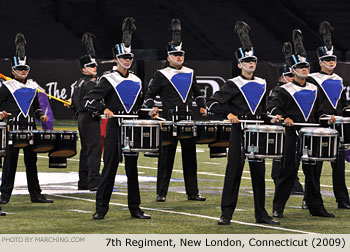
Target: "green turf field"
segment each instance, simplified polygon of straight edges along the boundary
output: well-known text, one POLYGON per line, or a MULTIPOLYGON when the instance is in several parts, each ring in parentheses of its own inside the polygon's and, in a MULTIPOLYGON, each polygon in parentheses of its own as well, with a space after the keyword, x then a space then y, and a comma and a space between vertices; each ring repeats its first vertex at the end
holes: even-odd
MULTIPOLYGON (((90 193, 58 194, 47 196, 56 201, 52 204, 34 204, 30 202, 28 195, 13 195, 8 205, 2 205, 4 211, 9 213, 6 217, 0 217, 0 233, 4 234, 11 233, 33 234, 46 233, 101 233, 148 233, 152 234, 161 233, 199 233, 238 234, 307 233, 350 233, 350 210, 344 210, 338 209, 333 195, 331 169, 329 163, 324 164, 321 183, 321 188, 326 209, 330 212, 335 214, 337 218, 331 219, 311 216, 308 211, 300 209, 302 196, 292 196, 288 202, 280 226, 272 226, 255 224, 252 189, 249 171, 246 163, 241 184, 240 195, 236 210, 233 217, 234 222, 227 226, 218 226, 217 221, 220 216, 220 203, 226 162, 226 158, 209 159, 209 149, 204 145, 197 145, 198 173, 200 191, 208 200, 204 202, 197 202, 187 201, 183 180, 181 161, 181 153, 177 153, 172 177, 174 181, 170 183, 169 193, 165 203, 155 202, 156 182, 140 183, 142 202, 141 206, 147 214, 152 216, 152 220, 140 220, 131 218, 127 207, 126 184, 116 184, 118 191, 112 195, 110 210, 103 220, 96 221, 91 218, 95 208, 94 199, 96 194, 90 193)), ((41 158, 46 154, 38 154, 38 172, 61 172, 78 171, 78 155, 68 160, 68 169, 48 169, 48 158, 41 158)), ((157 159, 145 157, 141 154, 139 158, 139 175, 156 178, 157 159)), ((266 167, 266 209, 271 213, 274 185, 270 176, 272 162, 268 159, 266 167)), ((75 122, 55 122, 55 129, 76 129, 75 122)), ((347 184, 350 185, 350 166, 347 162, 346 167, 347 184)), ((21 156, 18 165, 18 171, 24 171, 23 156, 21 156)), ((120 164, 117 174, 124 174, 124 165, 120 164)), ((300 171, 299 176, 303 183, 304 177, 300 171)))

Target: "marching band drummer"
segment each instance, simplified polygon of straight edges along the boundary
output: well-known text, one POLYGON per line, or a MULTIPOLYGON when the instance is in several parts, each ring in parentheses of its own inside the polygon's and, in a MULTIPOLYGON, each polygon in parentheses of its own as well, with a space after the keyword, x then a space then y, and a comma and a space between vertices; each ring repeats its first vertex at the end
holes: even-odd
MULTIPOLYGON (((268 98, 268 102, 269 101, 276 95, 277 95, 277 91, 281 86, 285 84, 293 81, 293 75, 289 67, 285 64, 284 64, 280 66, 279 71, 279 79, 276 86, 270 90, 268 98)), ((273 179, 275 185, 276 185, 276 181, 279 174, 281 170, 282 164, 282 160, 280 159, 273 159, 272 164, 271 174, 271 178, 273 179)), ((297 176, 295 180, 293 188, 291 194, 299 194, 303 195, 304 193, 303 188, 299 181, 299 177, 297 176)), ((300 163, 301 162, 296 162, 297 167, 299 167, 300 163)), ((282 52, 284 49, 283 47, 282 52)))
MULTIPOLYGON (((104 165, 96 195, 96 211, 93 215, 94 220, 103 219, 109 209, 109 204, 115 182, 115 178, 119 162, 121 162, 121 154, 120 123, 119 119, 114 117, 115 114, 133 115, 141 107, 143 102, 142 95, 142 87, 141 80, 133 73, 129 69, 132 64, 134 56, 131 51, 131 40, 132 32, 136 29, 133 18, 126 18, 123 22, 123 36, 122 43, 116 44, 113 48, 113 53, 117 66, 115 71, 105 74, 101 77, 99 83, 84 98, 86 101, 86 107, 98 113, 104 114, 108 119, 105 142, 105 148, 103 157, 104 165), (103 98, 106 104, 99 103, 103 98)), ((127 177, 128 195, 128 206, 132 217, 140 219, 150 219, 151 217, 145 214, 139 207, 141 203, 138 178, 137 163, 138 156, 136 152, 129 155, 125 155, 125 169, 127 177)))
MULTIPOLYGON (((158 94, 162 102, 163 110, 163 115, 169 120, 173 120, 177 121, 184 120, 188 120, 189 115, 191 118, 192 104, 192 95, 198 106, 202 115, 206 115, 205 104, 205 100, 197 84, 193 69, 183 66, 185 52, 182 49, 181 34, 181 25, 179 19, 173 19, 170 26, 172 33, 172 41, 168 43, 168 55, 167 59, 169 66, 156 72, 149 85, 148 90, 145 96, 145 106, 150 108, 154 107, 154 99, 158 94)), ((204 201, 207 199, 200 195, 198 187, 197 174, 196 144, 193 138, 187 139, 180 139, 181 146, 183 170, 186 192, 188 200, 204 201)), ((157 185, 157 191, 156 202, 165 202, 171 177, 178 141, 177 137, 170 145, 160 148, 158 162, 157 185)))
MULTIPOLYGON (((329 115, 336 115, 341 116, 345 107, 349 105, 350 102, 346 99, 345 89, 343 89, 343 81, 341 77, 334 73, 334 69, 336 66, 337 57, 333 53, 332 36, 332 32, 334 29, 326 20, 320 24, 320 32, 323 36, 324 42, 325 45, 317 49, 317 53, 321 70, 319 73, 311 73, 307 80, 309 82, 316 85, 320 91, 320 98, 322 106, 322 110, 329 115)), ((344 209, 350 209, 350 203, 349 196, 345 181, 345 149, 341 147, 338 150, 337 158, 335 162, 331 162, 333 183, 333 191, 339 208, 344 209)), ((321 161, 316 163, 320 170, 319 173, 321 176, 321 171, 323 162, 321 161)))
MULTIPOLYGON (((37 96, 37 88, 39 87, 37 83, 27 78, 30 68, 26 63, 25 48, 26 41, 23 34, 20 33, 16 35, 16 55, 12 59, 12 74, 13 80, 4 81, 0 89, 0 105, 4 110, 0 115, 0 119, 9 118, 11 131, 15 129, 24 130, 28 130, 31 126, 35 130, 34 116, 44 122, 48 121, 48 117, 42 112, 37 96), (10 117, 8 113, 12 114, 10 117)), ((37 154, 32 149, 32 145, 23 148, 28 188, 30 195, 31 201, 35 203, 53 203, 53 200, 46 199, 45 195, 42 195, 38 179, 37 168, 37 154)), ((14 187, 14 183, 17 166, 17 162, 20 148, 16 148, 8 144, 2 174, 2 181, 0 189, 1 195, 0 204, 8 204, 14 187)))
POLYGON ((79 160, 79 173, 78 190, 85 190, 96 191, 100 180, 100 167, 102 151, 100 136, 100 116, 92 117, 92 113, 85 108, 85 104, 83 98, 91 89, 97 85, 97 63, 95 59, 95 52, 93 40, 94 35, 90 33, 85 33, 83 36, 82 41, 86 47, 87 53, 79 58, 79 63, 82 75, 73 85, 73 92, 70 106, 66 104, 63 105, 74 110, 75 114, 78 118, 78 126, 81 143, 81 148, 79 160))
MULTIPOLYGON (((244 166, 244 152, 242 148, 243 142, 243 135, 242 126, 239 119, 242 118, 253 120, 260 119, 264 119, 266 96, 266 81, 253 75, 256 68, 257 58, 254 54, 254 50, 248 35, 250 28, 247 24, 241 21, 236 22, 235 30, 239 37, 242 45, 235 53, 236 58, 238 62, 237 66, 241 70, 241 74, 234 78, 230 79, 208 100, 207 105, 208 112, 216 114, 221 114, 232 122, 227 164, 222 195, 221 208, 222 213, 218 225, 229 225, 237 203, 240 183, 244 166)), ((249 164, 251 176, 254 197, 255 217, 257 223, 262 223, 276 225, 281 224, 269 216, 265 208, 265 160, 249 159, 249 164)))
MULTIPOLYGON (((285 84, 278 89, 276 94, 268 104, 267 110, 270 114, 277 115, 279 121, 284 117, 285 131, 285 136, 282 169, 277 181, 273 203, 273 217, 279 218, 283 218, 283 214, 286 203, 289 198, 298 170, 296 164, 296 154, 299 128, 294 127, 294 122, 303 123, 316 123, 322 114, 321 106, 318 94, 318 88, 314 85, 306 82, 309 72, 310 65, 306 60, 306 54, 302 40, 302 35, 300 30, 293 30, 294 55, 292 44, 288 42, 289 46, 285 45, 284 53, 295 79, 292 82, 285 84)), ((325 209, 320 191, 320 179, 315 164, 303 161, 302 165, 305 176, 305 189, 307 196, 307 203, 309 207, 309 211, 313 216, 328 217, 335 217, 325 209)), ((329 125, 335 121, 334 115, 328 122, 329 125)))

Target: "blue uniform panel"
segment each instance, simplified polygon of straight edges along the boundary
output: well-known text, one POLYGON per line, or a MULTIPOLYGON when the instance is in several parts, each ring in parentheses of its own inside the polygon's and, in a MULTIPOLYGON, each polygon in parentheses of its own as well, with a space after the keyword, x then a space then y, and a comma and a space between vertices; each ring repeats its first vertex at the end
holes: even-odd
POLYGON ((298 104, 301 110, 304 115, 304 118, 307 120, 311 112, 314 102, 316 98, 316 90, 300 90, 302 91, 295 92, 293 96, 294 96, 295 100, 298 104))
POLYGON ((322 82, 324 83, 321 84, 328 97, 334 108, 336 107, 337 103, 341 95, 342 89, 342 84, 341 80, 335 80, 329 79, 322 82))
POLYGON ((265 85, 255 82, 249 82, 242 86, 241 88, 242 92, 243 92, 245 97, 252 112, 255 113, 256 110, 263 95, 265 91, 265 85))
POLYGON ((129 113, 133 106, 137 98, 140 88, 140 83, 129 80, 125 80, 121 82, 116 86, 117 93, 118 93, 122 103, 124 104, 124 106, 128 113, 129 113))
POLYGON ((179 74, 175 74, 171 79, 171 81, 184 101, 185 101, 191 85, 192 77, 192 73, 177 73, 179 74))
POLYGON ((18 89, 13 93, 18 105, 26 118, 27 114, 28 116, 29 109, 31 105, 33 99, 36 93, 36 91, 35 89, 27 88, 22 88, 18 89))

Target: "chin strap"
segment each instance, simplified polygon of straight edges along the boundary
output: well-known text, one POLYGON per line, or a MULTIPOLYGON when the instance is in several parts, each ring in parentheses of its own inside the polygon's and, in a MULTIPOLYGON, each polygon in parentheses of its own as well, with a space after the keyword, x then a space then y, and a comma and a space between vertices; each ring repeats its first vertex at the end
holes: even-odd
POLYGON ((28 76, 29 72, 28 70, 27 74, 23 75, 21 74, 16 70, 12 68, 12 69, 16 74, 17 75, 23 78, 26 78, 28 76))
POLYGON ((293 68, 294 73, 301 79, 305 79, 309 76, 308 75, 304 75, 300 74, 293 68))
POLYGON ((91 74, 91 75, 95 77, 96 75, 97 77, 97 73, 94 73, 91 71, 86 67, 85 66, 86 71, 91 74))
POLYGON ((172 62, 177 66, 179 66, 183 64, 184 60, 184 58, 181 63, 180 63, 176 61, 172 58, 171 54, 168 53, 168 55, 170 59, 171 63, 172 62))
POLYGON ((253 73, 255 71, 256 67, 253 68, 255 69, 251 69, 244 67, 241 61, 239 61, 239 63, 243 70, 247 72, 249 74, 253 73))
POLYGON ((321 65, 327 69, 328 70, 334 70, 335 66, 336 68, 337 63, 336 61, 334 67, 330 67, 325 64, 321 59, 320 61, 321 65))
POLYGON ((128 67, 121 63, 121 62, 118 57, 116 57, 118 62, 123 68, 128 69, 132 66, 133 60, 132 58, 131 63, 129 67, 128 67))

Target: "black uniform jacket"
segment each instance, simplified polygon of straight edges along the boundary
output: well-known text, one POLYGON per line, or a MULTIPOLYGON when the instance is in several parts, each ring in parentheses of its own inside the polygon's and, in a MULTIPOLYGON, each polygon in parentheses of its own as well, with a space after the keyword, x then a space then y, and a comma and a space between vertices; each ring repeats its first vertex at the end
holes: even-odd
MULTIPOLYGON (((322 106, 322 110, 326 113, 332 115, 341 115, 343 114, 343 110, 350 104, 350 100, 347 100, 346 95, 346 93, 344 87, 341 91, 341 94, 337 103, 336 108, 333 107, 326 94, 324 89, 321 88, 321 83, 317 82, 312 76, 313 76, 313 74, 307 78, 307 81, 315 85, 319 88, 319 93, 320 99, 322 106)), ((325 78, 329 75, 321 71, 320 73, 316 73, 322 77, 323 74, 324 78, 325 78)), ((338 75, 339 79, 341 79, 338 75)))
MULTIPOLYGON (((18 116, 18 114, 22 113, 11 93, 5 85, 1 85, 0 90, 0 105, 1 111, 5 110, 7 112, 13 114, 8 118, 13 118, 18 116)), ((28 116, 32 118, 35 116, 35 118, 40 119, 40 116, 44 114, 40 106, 40 105, 37 94, 36 94, 29 110, 28 116)), ((26 117, 25 119, 23 115, 21 116, 20 117, 20 129, 27 129, 28 125, 28 120, 26 117)), ((33 124, 33 128, 35 129, 35 124, 33 124)))
MULTIPOLYGON (((291 118, 294 122, 303 123, 307 122, 308 123, 319 123, 319 118, 326 113, 322 110, 320 97, 319 93, 320 93, 318 88, 315 94, 316 98, 309 116, 306 121, 303 115, 297 104, 293 98, 291 94, 282 87, 277 89, 277 96, 272 97, 271 101, 268 102, 267 109, 268 112, 274 115, 280 114, 284 118, 291 118)), ((304 87, 297 82, 293 80, 292 84, 302 87, 304 87)), ((286 85, 291 83, 287 83, 286 85)))
MULTIPOLYGON (((246 99, 238 87, 233 81, 233 79, 229 79, 224 85, 220 87, 220 90, 216 92, 208 99, 207 104, 207 109, 209 113, 218 114, 222 114, 223 118, 226 118, 229 113, 236 115, 240 119, 265 119, 266 99, 266 92, 264 92, 259 104, 253 104, 257 107, 254 114, 252 112, 248 104, 246 99)), ((247 80, 244 76, 240 75, 239 77, 245 80, 247 80)), ((258 77, 253 77, 251 81, 253 81, 258 77)), ((266 91, 266 85, 264 90, 266 91)), ((258 78, 262 81, 263 79, 258 78)))
MULTIPOLYGON (((100 114, 103 114, 103 111, 107 108, 115 114, 128 114, 125 110, 123 105, 116 92, 114 88, 107 79, 102 76, 98 84, 83 98, 85 107, 91 110, 100 114), (104 104, 100 102, 104 98, 104 104)), ((135 114, 136 114, 137 110, 142 107, 143 101, 143 94, 142 88, 133 107, 129 114, 135 114)), ((128 72, 126 76, 124 76, 118 71, 111 71, 127 78, 132 73, 128 72)))
MULTIPOLYGON (((186 110, 186 104, 189 110, 192 110, 192 103, 194 98, 197 105, 201 108, 205 108, 205 100, 197 83, 194 74, 192 77, 192 84, 189 91, 187 98, 184 102, 177 91, 168 79, 158 70, 154 75, 149 84, 148 89, 145 95, 145 106, 150 108, 155 106, 154 100, 157 95, 159 95, 162 103, 163 116, 168 118, 170 120, 171 118, 169 114, 178 106, 178 110, 182 113, 186 110)), ((168 68, 176 70, 175 68, 169 66, 168 68)))

